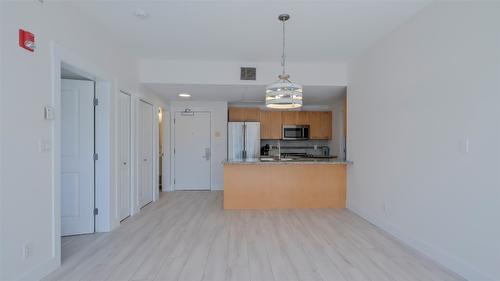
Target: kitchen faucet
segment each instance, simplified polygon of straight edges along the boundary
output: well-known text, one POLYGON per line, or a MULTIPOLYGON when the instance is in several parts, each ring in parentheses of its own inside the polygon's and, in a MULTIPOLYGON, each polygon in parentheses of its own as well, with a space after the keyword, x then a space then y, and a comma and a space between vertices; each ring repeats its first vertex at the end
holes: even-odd
POLYGON ((281 151, 280 140, 277 141, 278 155, 278 160, 281 160, 281 151))

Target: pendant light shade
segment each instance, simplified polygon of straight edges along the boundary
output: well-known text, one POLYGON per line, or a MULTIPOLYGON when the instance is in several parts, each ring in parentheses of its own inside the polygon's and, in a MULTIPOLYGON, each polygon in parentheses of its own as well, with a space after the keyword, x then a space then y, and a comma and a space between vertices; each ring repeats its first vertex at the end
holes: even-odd
POLYGON ((287 14, 283 14, 279 16, 279 20, 283 22, 283 40, 282 69, 282 73, 279 77, 278 81, 266 87, 266 106, 270 108, 281 109, 291 109, 298 108, 302 107, 303 103, 302 99, 303 97, 303 88, 301 85, 294 83, 289 80, 289 75, 285 71, 285 22, 291 17, 287 14))
POLYGON ((283 109, 289 109, 298 108, 302 106, 302 93, 303 89, 301 85, 293 83, 286 79, 279 80, 275 83, 271 84, 266 87, 266 106, 270 108, 283 109))

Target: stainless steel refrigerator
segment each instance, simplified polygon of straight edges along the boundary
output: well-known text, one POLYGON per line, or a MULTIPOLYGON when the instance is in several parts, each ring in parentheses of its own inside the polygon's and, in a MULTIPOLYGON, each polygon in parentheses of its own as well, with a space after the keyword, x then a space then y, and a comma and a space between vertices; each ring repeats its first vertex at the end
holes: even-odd
POLYGON ((256 159, 260 157, 260 122, 228 122, 228 159, 231 160, 256 159))

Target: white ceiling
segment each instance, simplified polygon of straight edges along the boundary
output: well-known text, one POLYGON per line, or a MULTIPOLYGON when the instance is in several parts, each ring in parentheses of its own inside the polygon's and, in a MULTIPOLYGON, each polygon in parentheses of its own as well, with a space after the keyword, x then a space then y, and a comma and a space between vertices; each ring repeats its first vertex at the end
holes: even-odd
MULTIPOLYGON (((184 100, 223 101, 227 101, 230 103, 236 103, 240 104, 245 103, 255 104, 264 102, 265 86, 255 85, 212 85, 180 84, 148 84, 145 86, 158 93, 169 100, 184 100), (183 93, 185 92, 189 93, 193 96, 189 99, 178 97, 178 93, 183 93)), ((311 105, 329 105, 346 93, 346 87, 340 86, 304 86, 304 104, 311 105)))
POLYGON ((429 0, 415 1, 378 1, 374 0, 358 1, 250 1, 246 0, 224 1, 183 1, 179 0, 163 1, 81 1, 73 1, 81 12, 85 13, 121 42, 117 46, 128 48, 136 56, 142 58, 185 60, 272 61, 279 61, 281 49, 281 24, 276 17, 282 13, 290 13, 291 19, 287 24, 287 59, 291 61, 323 62, 327 61, 348 62, 388 32, 394 29, 428 4, 429 0), (143 11, 149 14, 148 19, 139 19, 134 14, 138 11, 143 11))

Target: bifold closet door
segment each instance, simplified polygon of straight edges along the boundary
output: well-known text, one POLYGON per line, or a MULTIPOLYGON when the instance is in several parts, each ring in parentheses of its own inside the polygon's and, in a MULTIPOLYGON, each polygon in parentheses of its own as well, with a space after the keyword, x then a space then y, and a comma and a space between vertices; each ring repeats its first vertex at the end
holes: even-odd
POLYGON ((143 207, 153 200, 153 106, 150 104, 141 100, 139 103, 139 123, 138 130, 139 134, 138 139, 139 159, 138 157, 139 165, 139 199, 140 207, 143 207))
POLYGON ((120 221, 130 216, 131 174, 130 161, 131 157, 131 96, 127 94, 120 92, 118 102, 118 152, 119 156, 118 181, 118 210, 120 221))

